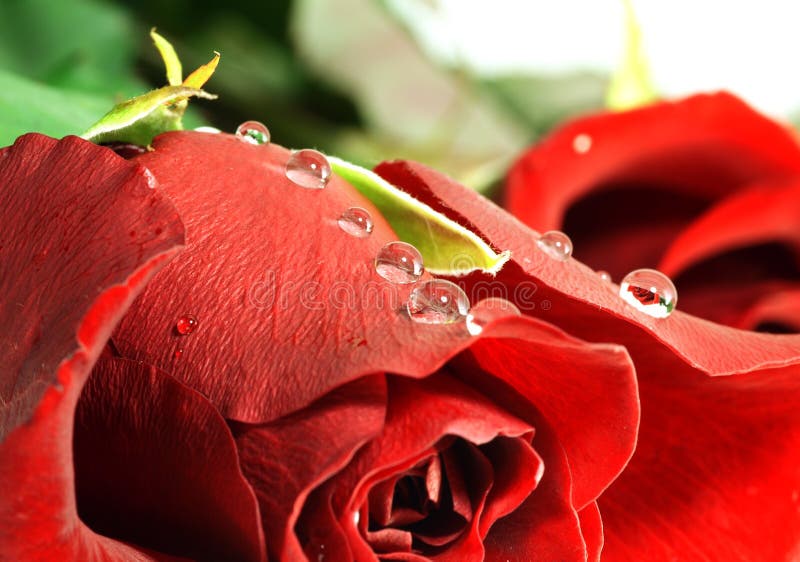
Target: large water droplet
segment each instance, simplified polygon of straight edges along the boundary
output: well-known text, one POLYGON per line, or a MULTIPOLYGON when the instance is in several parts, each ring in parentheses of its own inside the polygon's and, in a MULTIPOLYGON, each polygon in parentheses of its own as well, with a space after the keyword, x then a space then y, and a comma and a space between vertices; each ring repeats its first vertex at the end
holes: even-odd
POLYGON ((620 283, 619 294, 624 300, 639 310, 651 316, 658 318, 665 318, 671 314, 677 304, 677 291, 671 280, 661 272, 651 269, 640 269, 627 274, 620 283))
POLYGON ((262 122, 250 120, 243 123, 238 126, 236 132, 236 136, 245 141, 251 144, 258 145, 270 143, 270 134, 268 129, 262 122))
POLYGON ((288 179, 299 186, 312 189, 321 189, 325 187, 332 173, 330 165, 326 157, 318 151, 311 149, 302 149, 294 152, 291 156, 287 163, 285 172, 288 179))
POLYGON ((470 335, 476 336, 480 334, 486 325, 499 318, 513 315, 520 316, 522 312, 511 302, 501 298, 492 297, 480 301, 470 309, 466 317, 466 326, 470 335))
POLYGON ((369 236, 373 229, 373 223, 369 212, 362 208, 357 207, 353 207, 348 209, 339 217, 338 222, 339 227, 345 232, 355 237, 362 238, 369 236))
POLYGON ((431 279, 414 288, 409 297, 407 308, 410 317, 414 322, 429 324, 447 324, 463 320, 469 312, 469 299, 462 289, 454 283, 443 279, 431 279))
POLYGON ((191 315, 184 315, 179 318, 176 322, 175 327, 176 332, 180 335, 184 336, 189 335, 194 332, 199 325, 199 321, 195 316, 191 315))
POLYGON ((408 243, 396 241, 388 243, 381 248, 375 260, 375 269, 380 276, 393 283, 402 284, 415 283, 423 273, 423 260, 421 254, 415 247, 408 243))
POLYGON ((551 258, 561 261, 567 260, 571 256, 573 247, 570 238, 564 233, 560 231, 549 231, 542 234, 537 241, 537 245, 551 258))

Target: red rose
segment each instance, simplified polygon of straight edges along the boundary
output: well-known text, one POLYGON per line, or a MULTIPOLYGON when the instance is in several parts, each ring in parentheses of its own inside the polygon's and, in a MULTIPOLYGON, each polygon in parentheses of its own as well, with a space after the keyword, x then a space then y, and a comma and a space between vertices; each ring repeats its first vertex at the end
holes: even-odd
POLYGON ((740 328, 787 332, 800 331, 800 149, 795 132, 760 115, 730 94, 721 93, 658 104, 627 112, 602 114, 572 121, 526 152, 510 171, 505 199, 509 209, 527 224, 538 230, 563 229, 573 239, 576 258, 596 269, 607 270, 617 282, 629 271, 644 267, 657 268, 673 278, 680 294, 680 310, 740 328))
POLYGON ((391 285, 376 277, 372 263, 379 248, 397 237, 370 202, 336 176, 323 191, 294 186, 283 174, 289 153, 278 146, 253 146, 227 135, 172 133, 156 138, 155 151, 126 162, 109 151, 71 138, 58 142, 31 134, 0 154, 3 224, 11 225, 2 249, 6 368, 2 380, 4 421, 0 457, 0 552, 12 559, 264 559, 371 560, 376 559, 598 560, 605 535, 607 559, 665 559, 676 554, 737 559, 754 553, 787 556, 798 534, 796 457, 800 360, 798 339, 740 332, 679 313, 660 323, 627 307, 591 272, 577 262, 554 262, 536 247, 534 233, 485 200, 429 169, 402 162, 381 165, 378 174, 515 256, 493 279, 476 273, 459 280, 469 294, 490 280, 515 299, 518 288, 536 283, 538 306, 529 317, 502 316, 474 338, 461 325, 418 325, 396 311, 413 287, 391 285), (375 231, 367 238, 350 237, 335 225, 340 212, 355 205, 371 211, 375 231), (379 287, 377 292, 338 307, 330 294, 343 283, 352 289, 379 287), (179 215, 186 229, 186 248, 153 278, 119 322, 134 295, 182 241, 179 215), (636 443, 641 398, 644 413, 637 451, 620 478, 636 443), (180 335, 175 325, 187 326, 187 314, 196 317, 191 335, 180 335), (145 166, 158 185, 150 190, 145 166), (80 389, 101 354, 79 401, 80 389), (756 519, 748 513, 766 503, 756 519))

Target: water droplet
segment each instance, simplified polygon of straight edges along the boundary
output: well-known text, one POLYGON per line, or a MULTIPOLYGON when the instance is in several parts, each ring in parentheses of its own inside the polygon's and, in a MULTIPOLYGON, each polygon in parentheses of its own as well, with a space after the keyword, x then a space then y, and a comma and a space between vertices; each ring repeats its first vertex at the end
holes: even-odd
POLYGON ((564 233, 560 231, 548 231, 541 235, 537 241, 537 245, 551 258, 561 261, 565 261, 571 256, 573 247, 570 238, 564 233))
POLYGON ((207 126, 206 126, 195 127, 194 131, 197 132, 212 134, 217 134, 221 133, 221 130, 215 127, 207 126))
POLYGON ((462 289, 452 282, 441 279, 432 279, 421 284, 413 289, 409 297, 407 307, 409 315, 414 322, 429 324, 447 324, 460 321, 465 318, 469 310, 469 299, 462 289))
POLYGON ((178 319, 175 325, 175 329, 179 335, 189 335, 195 331, 199 324, 198 320, 195 316, 189 315, 184 315, 178 319))
POLYGON ((158 182, 155 177, 147 167, 143 168, 143 172, 145 176, 148 188, 153 189, 157 188, 158 182))
POLYGON ((388 243, 381 248, 375 260, 375 269, 380 276, 393 283, 402 284, 415 283, 423 273, 423 262, 421 254, 415 247, 407 243, 397 241, 388 243))
POLYGON ((181 348, 179 348, 175 350, 174 354, 174 358, 176 359, 180 359, 182 357, 184 350, 181 348))
POLYGON ((598 270, 596 273, 601 279, 602 280, 606 282, 612 282, 612 278, 609 272, 608 272, 604 270, 598 270))
POLYGON ((339 217, 338 222, 339 227, 345 232, 355 237, 362 238, 369 236, 373 229, 373 223, 369 212, 362 208, 357 207, 353 207, 348 209, 339 217))
POLYGON ((477 336, 483 331, 483 328, 491 322, 499 318, 513 315, 520 316, 522 312, 511 302, 501 298, 492 297, 480 301, 470 309, 466 317, 466 326, 470 335, 477 336))
POLYGON ((238 126, 236 132, 236 136, 245 141, 251 144, 258 145, 270 143, 270 134, 268 129, 263 123, 256 121, 246 121, 238 126))
POLYGON ((661 272, 651 269, 640 269, 627 274, 620 284, 619 293, 622 298, 637 309, 651 316, 658 318, 665 318, 671 314, 677 302, 677 291, 671 280, 661 272))
POLYGON ((326 185, 332 173, 330 165, 326 157, 318 151, 311 149, 302 149, 294 152, 291 156, 287 163, 285 172, 288 179, 299 186, 312 189, 323 189, 326 185))
POLYGON ((573 148, 576 153, 580 154, 584 154, 588 152, 591 148, 593 142, 592 137, 584 133, 582 133, 575 136, 573 140, 573 148))
POLYGON ((353 519, 354 525, 358 526, 358 525, 360 521, 360 513, 359 511, 355 511, 353 514, 353 519))

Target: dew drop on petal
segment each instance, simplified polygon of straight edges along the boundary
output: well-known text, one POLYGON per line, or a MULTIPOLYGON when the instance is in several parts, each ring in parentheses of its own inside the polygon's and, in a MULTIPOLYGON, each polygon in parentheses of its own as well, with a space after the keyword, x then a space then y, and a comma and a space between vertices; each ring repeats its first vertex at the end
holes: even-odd
POLYGON ((143 169, 146 180, 148 188, 153 189, 157 188, 158 182, 155 177, 152 173, 147 167, 143 169))
POLYGON ((604 270, 599 270, 598 269, 597 274, 600 278, 602 280, 606 282, 612 282, 612 278, 609 272, 608 272, 604 270))
POLYGON ((212 134, 217 134, 221 133, 221 130, 215 127, 207 126, 206 126, 195 127, 194 131, 197 132, 212 134))
POLYGON ((442 279, 431 279, 414 288, 409 297, 407 308, 410 318, 415 322, 427 324, 449 324, 463 320, 467 316, 469 309, 469 299, 463 290, 455 283, 442 279))
POLYGON ((619 293, 622 298, 637 309, 653 317, 660 318, 665 318, 671 314, 677 304, 677 291, 671 280, 661 272, 651 269, 640 269, 627 274, 620 284, 619 293))
POLYGON ((480 334, 486 325, 499 318, 515 315, 520 317, 521 313, 517 306, 507 300, 495 297, 491 297, 480 301, 472 307, 466 317, 466 326, 470 335, 476 336, 480 334))
POLYGON ((255 145, 266 144, 270 142, 270 133, 268 129, 263 123, 256 121, 246 121, 238 126, 236 132, 236 136, 242 140, 255 145))
POLYGON ((573 149, 576 153, 580 154, 584 154, 588 152, 591 148, 592 144, 592 137, 584 133, 582 133, 575 136, 573 140, 573 149))
POLYGON ((571 256, 573 247, 570 238, 564 233, 560 231, 549 231, 542 234, 537 241, 538 247, 554 260, 565 261, 571 256))
POLYGON ((362 238, 369 236, 373 229, 373 224, 370 213, 363 208, 353 207, 348 209, 339 217, 338 222, 339 227, 345 232, 355 237, 362 238))
POLYGON ((286 165, 285 172, 286 176, 294 183, 302 187, 312 189, 323 189, 327 184, 332 173, 330 165, 326 157, 318 151, 311 149, 303 149, 294 152, 289 159, 286 165))
POLYGON ((184 315, 179 318, 176 322, 175 327, 176 332, 180 335, 184 336, 189 335, 195 331, 199 324, 198 320, 195 316, 191 315, 184 315))
POLYGON ((359 511, 355 511, 353 514, 353 521, 355 526, 359 526, 358 525, 360 521, 360 513, 359 511))
POLYGON ((184 350, 181 348, 179 348, 175 350, 174 354, 174 358, 176 359, 180 359, 182 357, 184 350))
POLYGON ((404 242, 396 241, 388 243, 381 248, 375 260, 375 270, 383 278, 390 282, 398 284, 407 284, 416 282, 421 276, 423 272, 423 260, 419 251, 412 245, 404 242))

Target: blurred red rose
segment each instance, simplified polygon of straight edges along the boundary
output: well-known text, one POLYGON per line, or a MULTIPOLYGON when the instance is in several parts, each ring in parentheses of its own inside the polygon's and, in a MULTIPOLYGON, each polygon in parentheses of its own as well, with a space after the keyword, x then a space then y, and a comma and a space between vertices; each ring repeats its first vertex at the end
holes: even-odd
POLYGON ((800 331, 800 148, 794 131, 761 115, 730 94, 718 93, 658 104, 627 112, 601 114, 572 121, 526 152, 508 173, 506 207, 531 227, 543 231, 560 228, 568 233, 574 242, 576 258, 597 269, 609 271, 616 282, 629 271, 643 267, 657 268, 671 277, 678 287, 681 310, 735 327, 780 332, 800 331))
POLYGON ((412 287, 390 285, 373 272, 374 255, 396 236, 371 203, 336 176, 324 190, 305 190, 287 180, 283 170, 290 153, 276 145, 252 146, 226 134, 170 133, 156 139, 154 151, 125 161, 107 149, 72 139, 57 141, 30 134, 0 153, 3 224, 9 225, 0 256, 3 267, 3 420, 0 456, 0 553, 10 559, 376 560, 598 560, 605 536, 606 559, 781 559, 797 548, 800 426, 800 340, 738 331, 677 313, 661 323, 632 310, 580 262, 553 262, 536 247, 535 234, 486 200, 423 166, 401 162, 379 165, 378 174, 515 256, 494 278, 477 273, 458 280, 470 296, 490 282, 520 306, 524 288, 536 287, 536 307, 521 306, 528 315, 499 318, 475 338, 462 325, 416 325, 398 311, 412 287), (335 224, 340 212, 354 205, 370 210, 375 224, 371 237, 350 237, 335 224), (198 320, 191 335, 180 335, 175 324, 189 314, 198 320))

